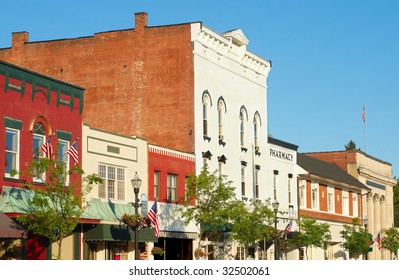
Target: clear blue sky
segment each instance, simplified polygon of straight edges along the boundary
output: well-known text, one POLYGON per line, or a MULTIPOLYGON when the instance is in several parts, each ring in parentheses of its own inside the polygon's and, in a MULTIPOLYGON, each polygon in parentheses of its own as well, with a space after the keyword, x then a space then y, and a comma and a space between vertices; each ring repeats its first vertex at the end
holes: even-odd
POLYGON ((336 0, 332 1, 312 0, 286 0, 226 1, 149 0, 93 1, 71 0, 67 1, 41 0, 31 1, 14 0, 2 5, 2 14, 0 18, 0 48, 11 47, 11 32, 26 31, 30 32, 30 41, 37 41, 90 36, 98 32, 134 28, 134 12, 148 12, 150 26, 202 21, 205 26, 219 33, 241 27, 249 40, 248 50, 273 62, 268 82, 268 135, 300 146, 298 152, 343 150, 345 144, 352 140, 364 151, 372 156, 393 164, 393 176, 399 176, 399 164, 398 129, 396 122, 399 118, 399 1, 378 0, 336 0), (366 134, 361 116, 363 104, 367 105, 366 134))

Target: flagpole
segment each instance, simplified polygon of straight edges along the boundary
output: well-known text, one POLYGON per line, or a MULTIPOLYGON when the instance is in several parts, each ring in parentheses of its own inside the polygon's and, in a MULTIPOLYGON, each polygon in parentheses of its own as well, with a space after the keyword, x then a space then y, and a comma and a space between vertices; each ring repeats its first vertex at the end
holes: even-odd
POLYGON ((364 126, 364 130, 365 146, 365 153, 367 153, 367 132, 366 117, 366 107, 364 104, 363 106, 362 118, 363 120, 364 126))

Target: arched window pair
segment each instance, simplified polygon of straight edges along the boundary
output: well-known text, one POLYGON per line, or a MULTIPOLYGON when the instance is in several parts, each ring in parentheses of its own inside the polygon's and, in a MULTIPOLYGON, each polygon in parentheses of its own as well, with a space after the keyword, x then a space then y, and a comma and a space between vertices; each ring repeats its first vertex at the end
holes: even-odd
MULTIPOLYGON (((245 149, 246 143, 246 124, 248 121, 248 114, 246 109, 243 105, 240 109, 240 116, 239 114, 240 120, 240 144, 242 149, 245 149)), ((253 133, 254 140, 255 152, 258 153, 259 151, 259 128, 261 124, 260 114, 257 110, 254 115, 253 122, 254 135, 253 133)))
MULTIPOLYGON (((212 105, 212 100, 210 95, 208 91, 204 91, 202 99, 203 111, 203 133, 204 139, 210 140, 209 133, 209 114, 210 108, 212 105)), ((217 104, 218 116, 218 137, 219 143, 224 143, 224 117, 226 113, 227 109, 226 108, 226 104, 222 96, 218 100, 217 104)))

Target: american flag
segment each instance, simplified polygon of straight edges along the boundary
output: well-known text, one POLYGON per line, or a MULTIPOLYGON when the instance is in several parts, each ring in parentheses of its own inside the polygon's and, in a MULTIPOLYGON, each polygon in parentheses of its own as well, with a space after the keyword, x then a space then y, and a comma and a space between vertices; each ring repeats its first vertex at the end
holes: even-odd
POLYGON ((381 250, 382 246, 382 240, 381 242, 380 232, 378 232, 378 233, 374 240, 376 241, 378 245, 378 249, 381 250))
POLYGON ((74 163, 78 163, 79 162, 78 151, 77 141, 76 139, 67 151, 66 153, 76 162, 74 163))
POLYGON ((155 228, 155 234, 158 238, 159 236, 159 221, 158 217, 157 202, 155 201, 147 215, 148 220, 150 221, 154 224, 155 228))
POLYGON ((287 233, 291 232, 292 228, 292 220, 290 220, 290 221, 287 225, 284 231, 285 234, 289 234, 287 233))
POLYGON ((365 105, 363 105, 362 115, 362 119, 364 123, 366 120, 366 112, 365 105))
POLYGON ((51 140, 51 136, 49 137, 48 137, 47 141, 45 141, 41 147, 41 149, 43 152, 45 157, 50 159, 52 158, 53 150, 50 140, 51 140))

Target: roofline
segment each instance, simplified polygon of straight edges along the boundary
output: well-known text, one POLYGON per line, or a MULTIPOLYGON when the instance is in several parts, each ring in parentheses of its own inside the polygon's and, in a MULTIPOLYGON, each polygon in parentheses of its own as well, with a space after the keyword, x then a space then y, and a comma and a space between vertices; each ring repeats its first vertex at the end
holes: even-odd
POLYGON ((368 154, 358 149, 354 149, 356 150, 343 150, 327 151, 309 152, 303 152, 303 154, 317 154, 330 153, 347 152, 351 153, 356 152, 354 153, 359 153, 369 158, 384 164, 386 164, 390 166, 392 166, 393 165, 389 162, 379 159, 368 154))
POLYGON ((293 150, 297 151, 299 146, 297 145, 286 142, 272 137, 270 136, 268 136, 268 143, 273 144, 287 148, 293 150))

